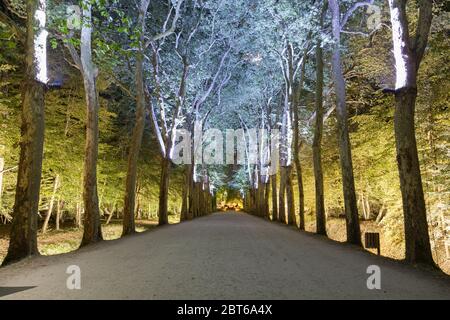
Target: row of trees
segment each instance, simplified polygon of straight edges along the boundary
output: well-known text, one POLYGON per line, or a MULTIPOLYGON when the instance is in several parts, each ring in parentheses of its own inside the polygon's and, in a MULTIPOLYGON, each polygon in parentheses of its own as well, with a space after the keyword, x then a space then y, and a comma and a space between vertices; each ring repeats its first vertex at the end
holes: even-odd
MULTIPOLYGON (((360 158, 350 140, 353 124, 348 118, 355 115, 355 104, 367 105, 376 96, 379 106, 392 104, 390 93, 395 97, 395 138, 405 225, 406 258, 410 261, 432 263, 428 228, 414 128, 414 103, 417 93, 417 73, 426 48, 431 25, 432 1, 417 1, 418 12, 407 11, 406 1, 389 1, 390 19, 380 18, 374 29, 368 31, 362 26, 374 17, 366 14, 364 9, 383 4, 372 1, 359 2, 338 0, 297 2, 288 0, 259 2, 214 0, 140 1, 134 5, 113 1, 96 1, 82 0, 80 8, 82 19, 78 26, 66 18, 67 3, 46 4, 50 48, 64 57, 65 65, 69 64, 84 81, 86 142, 83 159, 82 201, 77 201, 77 218, 84 211, 83 246, 101 240, 100 218, 102 207, 109 212, 120 203, 123 207, 123 235, 134 233, 136 214, 142 205, 137 201, 148 185, 142 163, 147 157, 160 162, 150 170, 158 172, 148 180, 158 180, 157 203, 159 225, 168 223, 170 189, 180 185, 180 220, 186 220, 211 212, 215 206, 214 192, 228 181, 228 187, 242 191, 246 211, 274 219, 305 228, 307 210, 315 212, 316 232, 326 235, 326 202, 335 198, 344 205, 348 242, 361 245, 356 181, 361 175, 360 158), (249 134, 249 128, 280 129, 279 147, 267 146, 267 141, 259 140, 260 162, 256 165, 247 160, 243 166, 233 166, 234 178, 226 181, 229 168, 207 165, 195 155, 200 145, 190 144, 189 163, 181 167, 183 180, 173 182, 173 171, 180 171, 172 161, 178 139, 177 130, 181 128, 200 135, 209 128, 242 129, 249 134), (98 158, 104 148, 99 134, 102 124, 102 95, 114 105, 122 104, 116 123, 126 117, 125 136, 118 144, 126 144, 123 153, 127 160, 127 167, 100 173, 112 177, 113 172, 123 172, 115 181, 125 182, 124 191, 112 183, 116 199, 112 205, 103 199, 101 191, 107 186, 98 183, 98 158), (377 46, 386 46, 386 53, 394 48, 394 64, 390 64, 390 53, 385 58, 389 75, 395 66, 396 88, 390 88, 390 78, 362 83, 368 77, 357 70, 363 66, 377 77, 376 59, 363 56, 375 42, 377 46), (335 189, 340 183, 343 193, 330 193, 327 174, 334 163, 328 157, 336 147, 339 151, 339 176, 331 184, 335 189), (314 208, 306 208, 310 192, 304 186, 311 175, 314 180, 314 208), (147 128, 152 131, 153 153, 147 155, 149 142, 145 140, 147 128), (280 172, 274 175, 267 168, 276 160, 280 172), (415 26, 415 32, 409 32, 410 24, 415 26), (336 127, 325 124, 336 121, 336 127), (311 155, 305 156, 310 145, 311 155)), ((11 9, 0 16, 1 22, 25 45, 27 67, 24 71, 27 81, 22 94, 22 136, 10 247, 6 263, 37 253, 36 239, 44 134, 44 84, 36 80, 35 42, 37 29, 34 12, 43 8, 43 1, 27 0, 27 32, 11 9)), ((368 186, 359 198, 369 216, 368 186)), ((55 200, 58 207, 65 200, 50 196, 46 225, 55 200)), ((56 172, 48 192, 53 195, 60 181, 56 172)), ((380 117, 372 117, 370 123, 379 121, 380 117)), ((246 155, 252 146, 246 143, 246 155)))
MULTIPOLYGON (((218 96, 227 79, 226 69, 229 64, 227 58, 231 49, 227 41, 214 27, 214 10, 205 4, 198 1, 154 2, 143 0, 135 8, 115 1, 101 3, 86 0, 81 2, 81 21, 77 27, 63 14, 68 4, 47 4, 41 1, 27 1, 26 57, 29 65, 25 72, 31 87, 25 86, 23 92, 22 112, 23 116, 21 152, 9 250, 3 264, 37 253, 37 223, 44 136, 44 100, 46 81, 37 80, 36 40, 37 10, 48 14, 51 46, 69 53, 68 62, 79 71, 83 80, 86 104, 86 140, 84 156, 83 195, 84 228, 82 246, 102 240, 97 177, 97 170, 99 139, 99 114, 98 79, 102 72, 114 77, 116 85, 136 103, 134 128, 129 143, 123 214, 123 236, 134 232, 137 166, 147 114, 149 113, 154 133, 160 146, 161 167, 158 216, 160 225, 168 223, 168 198, 169 176, 176 129, 184 125, 190 126, 202 115, 202 107, 209 98, 218 96), (190 122, 184 120, 185 115, 194 111, 196 116, 190 122), (186 98, 186 92, 191 93, 191 89, 197 91, 197 96, 186 98), (210 41, 202 47, 198 42, 207 37, 210 41), (191 78, 187 75, 194 67, 199 69, 191 78), (220 60, 215 70, 208 68, 216 64, 216 59, 220 60), (181 61, 180 78, 176 66, 181 61), (94 61, 103 65, 100 71, 94 61)), ((184 192, 189 200, 183 219, 188 219, 212 212, 214 205, 208 169, 202 167, 199 174, 195 165, 191 171, 186 173, 190 180, 184 186, 188 191, 184 192)), ((21 30, 21 25, 8 17, 3 21, 13 30, 21 30)), ((203 110, 204 120, 211 111, 211 106, 208 111, 203 110)))
MULTIPOLYGON (((299 157, 301 144, 299 136, 299 110, 309 97, 303 88, 306 60, 314 56, 315 84, 315 109, 310 121, 314 123, 314 136, 312 145, 316 203, 315 208, 317 233, 326 235, 321 147, 324 118, 323 103, 324 64, 323 49, 329 50, 332 86, 327 89, 328 96, 331 92, 335 99, 333 110, 336 114, 343 199, 347 230, 347 242, 361 246, 360 227, 349 131, 346 83, 341 56, 341 34, 346 33, 362 33, 358 30, 353 31, 355 24, 350 21, 359 8, 374 5, 373 1, 360 2, 348 4, 337 0, 331 0, 324 3, 315 3, 314 17, 308 17, 307 22, 293 32, 288 29, 285 17, 277 20, 281 25, 274 30, 286 28, 280 38, 284 41, 283 48, 277 52, 283 81, 277 85, 281 90, 273 90, 272 101, 280 100, 274 114, 269 106, 262 107, 261 119, 274 117, 281 133, 279 153, 280 181, 277 186, 277 176, 265 177, 261 164, 251 167, 250 177, 244 203, 246 210, 269 218, 268 204, 272 196, 272 219, 291 224, 297 224, 300 229, 304 229, 304 194, 302 178, 302 169, 299 157), (298 189, 298 221, 296 221, 291 171, 295 165, 298 189), (268 180, 272 180, 272 190, 270 191, 268 180)), ((392 30, 391 43, 394 49, 396 83, 395 88, 383 88, 386 94, 392 93, 395 97, 394 127, 399 175, 403 206, 406 253, 406 261, 434 264, 431 251, 424 197, 416 142, 414 113, 417 94, 417 74, 426 48, 431 25, 432 11, 432 2, 421 1, 417 4, 419 13, 416 20, 414 36, 410 36, 408 15, 406 1, 389 1, 389 8, 392 30)), ((300 10, 300 15, 304 17, 307 10, 300 10)), ((381 26, 381 20, 377 23, 381 26)))

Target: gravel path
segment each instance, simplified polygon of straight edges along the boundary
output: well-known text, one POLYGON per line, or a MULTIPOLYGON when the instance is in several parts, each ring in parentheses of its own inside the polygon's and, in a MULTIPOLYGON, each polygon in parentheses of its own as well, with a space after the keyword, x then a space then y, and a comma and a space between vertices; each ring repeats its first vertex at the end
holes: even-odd
POLYGON ((241 213, 230 212, 216 214, 180 224, 162 227, 124 239, 104 242, 69 254, 31 259, 0 269, 0 299, 226 299, 384 299, 399 298, 450 299, 450 278, 430 271, 425 271, 384 258, 378 257, 352 246, 335 242, 285 226, 241 213), (81 290, 67 290, 66 281, 69 276, 66 272, 69 265, 78 265, 81 271, 81 290), (368 265, 378 265, 381 271, 381 290, 369 290, 366 283, 369 276, 366 272, 368 265))

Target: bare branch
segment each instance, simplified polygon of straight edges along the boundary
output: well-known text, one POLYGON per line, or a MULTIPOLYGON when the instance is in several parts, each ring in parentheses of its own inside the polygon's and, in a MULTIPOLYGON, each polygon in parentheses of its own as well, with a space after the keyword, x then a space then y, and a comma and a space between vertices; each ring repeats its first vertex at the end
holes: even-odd
POLYGON ((166 151, 165 144, 161 131, 160 127, 159 127, 154 107, 154 105, 151 101, 151 97, 149 97, 149 105, 151 113, 152 122, 151 122, 155 133, 157 138, 158 144, 159 144, 162 157, 165 158, 166 156, 166 151))
POLYGON ((416 56, 416 68, 418 69, 420 63, 422 59, 428 41, 428 37, 430 30, 432 18, 432 14, 433 2, 432 0, 421 0, 420 3, 418 23, 416 34, 413 44, 413 49, 416 56))
POLYGON ((214 87, 216 83, 218 77, 222 69, 226 58, 231 50, 231 47, 229 47, 222 57, 220 63, 216 72, 208 88, 201 97, 202 98, 199 98, 196 104, 199 106, 199 105, 203 104, 210 94, 214 87))
POLYGON ((178 0, 177 4, 175 8, 175 15, 172 21, 172 23, 170 29, 166 30, 166 27, 172 13, 173 7, 169 10, 169 13, 163 27, 163 32, 153 37, 146 42, 144 48, 146 48, 153 42, 164 38, 174 33, 176 26, 178 19, 179 21, 180 15, 180 9, 182 4, 184 0, 178 0))
POLYGON ((18 166, 15 166, 7 169, 3 169, 5 170, 0 171, 0 174, 6 173, 7 172, 12 171, 18 168, 18 166))
POLYGON ((72 43, 70 42, 70 38, 65 41, 65 45, 69 52, 73 61, 73 64, 70 64, 79 70, 81 71, 82 70, 82 66, 81 59, 79 54, 72 43))
POLYGON ((374 0, 369 0, 365 1, 355 3, 352 7, 349 8, 349 9, 344 15, 340 23, 341 29, 343 29, 346 24, 348 21, 348 20, 353 13, 355 11, 359 8, 363 6, 368 6, 373 4, 374 2, 374 0))

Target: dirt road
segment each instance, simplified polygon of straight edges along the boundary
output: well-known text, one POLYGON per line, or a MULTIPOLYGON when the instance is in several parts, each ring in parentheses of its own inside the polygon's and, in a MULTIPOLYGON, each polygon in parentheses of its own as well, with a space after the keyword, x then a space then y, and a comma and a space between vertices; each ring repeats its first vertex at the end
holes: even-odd
POLYGON ((450 299, 450 279, 393 261, 375 256, 351 246, 338 243, 285 226, 241 213, 218 213, 213 215, 180 224, 163 227, 123 239, 105 242, 64 255, 31 259, 0 269, 0 299, 166 299, 367 299, 414 298, 437 299, 450 299), (366 269, 371 265, 379 265, 381 273, 381 289, 368 290, 366 269), (69 276, 66 272, 70 265, 79 266, 81 273, 81 289, 68 290, 66 282, 69 276))

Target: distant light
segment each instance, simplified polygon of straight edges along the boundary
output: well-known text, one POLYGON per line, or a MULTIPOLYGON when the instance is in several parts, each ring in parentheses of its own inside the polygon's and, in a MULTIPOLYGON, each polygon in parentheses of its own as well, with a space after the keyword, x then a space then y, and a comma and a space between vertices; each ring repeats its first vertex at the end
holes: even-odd
POLYGON ((38 23, 39 29, 35 38, 34 48, 35 50, 35 56, 37 72, 36 79, 41 82, 45 84, 48 82, 47 69, 47 39, 48 33, 45 29, 46 23, 46 0, 39 0, 39 9, 35 13, 35 18, 38 23))

